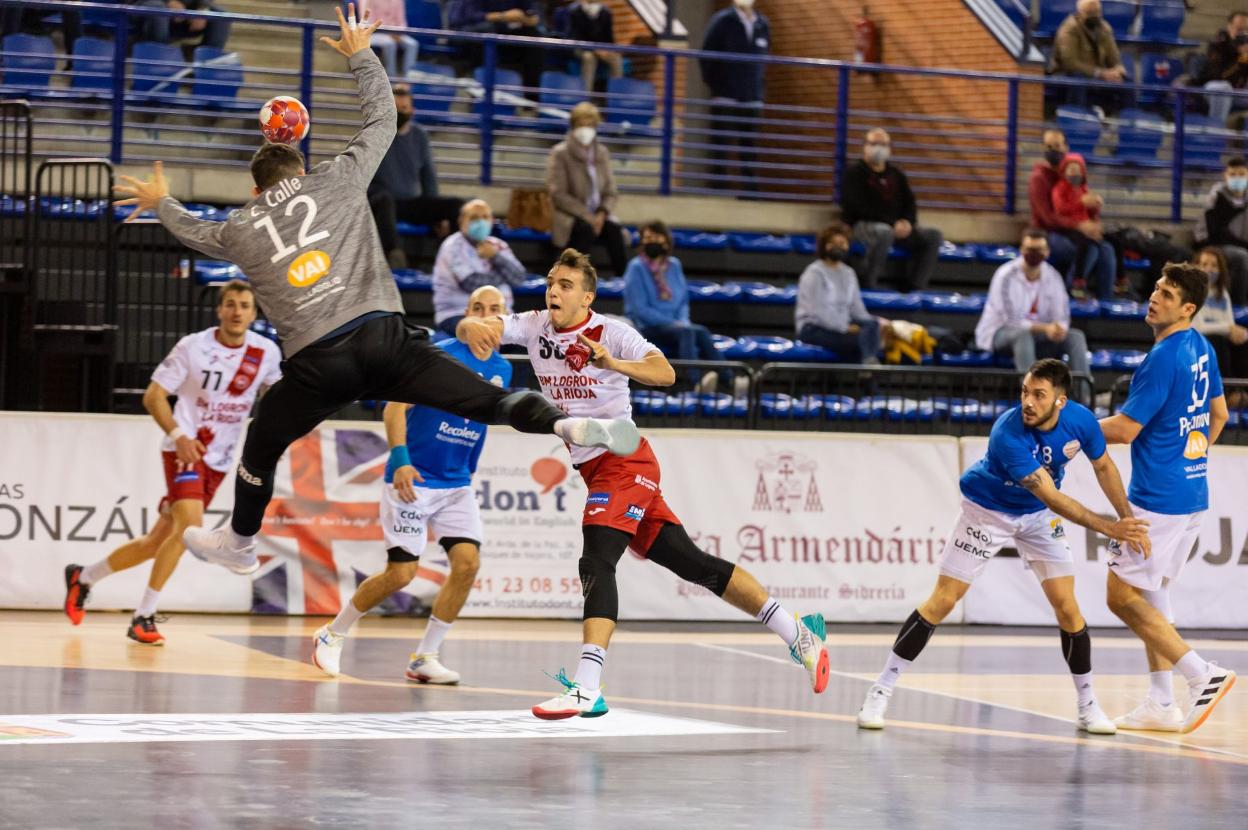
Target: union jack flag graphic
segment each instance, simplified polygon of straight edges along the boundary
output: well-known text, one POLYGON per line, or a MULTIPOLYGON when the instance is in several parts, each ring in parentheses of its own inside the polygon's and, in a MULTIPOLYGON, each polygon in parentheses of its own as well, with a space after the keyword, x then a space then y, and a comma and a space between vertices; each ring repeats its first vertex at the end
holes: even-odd
MULTIPOLYGON (((253 580, 253 613, 335 615, 361 580, 385 567, 386 558, 379 516, 379 498, 389 446, 381 434, 371 430, 321 427, 292 443, 277 471, 274 497, 267 509, 258 542, 261 566, 253 580)), ((414 596, 402 593, 393 595, 381 610, 402 613, 420 612, 423 606, 414 596)), ((440 571, 424 567, 424 558, 416 580, 438 586, 445 580, 445 560, 440 571)), ((442 557, 441 548, 429 548, 442 557)))

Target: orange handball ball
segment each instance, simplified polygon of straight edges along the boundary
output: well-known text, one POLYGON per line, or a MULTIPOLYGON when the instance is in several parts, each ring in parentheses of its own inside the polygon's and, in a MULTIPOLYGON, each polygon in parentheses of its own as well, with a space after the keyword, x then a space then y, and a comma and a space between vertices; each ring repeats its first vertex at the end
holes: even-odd
POLYGON ((298 99, 286 96, 279 96, 271 99, 263 105, 259 113, 259 120, 261 131, 266 140, 273 143, 290 144, 300 141, 307 135, 310 128, 310 121, 307 109, 298 99))

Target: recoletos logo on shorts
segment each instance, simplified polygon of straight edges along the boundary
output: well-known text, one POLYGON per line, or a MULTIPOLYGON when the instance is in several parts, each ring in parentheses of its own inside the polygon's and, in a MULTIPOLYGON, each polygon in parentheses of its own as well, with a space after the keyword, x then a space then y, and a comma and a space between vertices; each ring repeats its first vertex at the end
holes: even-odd
POLYGON ((301 255, 293 261, 288 270, 288 281, 290 285, 299 288, 309 287, 317 282, 329 272, 331 261, 327 254, 319 250, 312 250, 301 255))
POLYGON ((1188 434, 1186 445, 1184 452, 1184 457, 1192 460, 1206 457, 1208 449, 1208 440, 1203 432, 1193 431, 1188 434))

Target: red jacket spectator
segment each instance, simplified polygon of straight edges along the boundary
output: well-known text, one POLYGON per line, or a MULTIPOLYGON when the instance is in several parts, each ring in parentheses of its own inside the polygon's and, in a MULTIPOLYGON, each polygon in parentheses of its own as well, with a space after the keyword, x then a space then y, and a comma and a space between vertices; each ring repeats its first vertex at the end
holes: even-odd
POLYGON ((1083 201, 1088 192, 1086 164, 1082 156, 1076 153, 1071 153, 1066 156, 1061 165, 1061 174, 1051 191, 1052 206, 1056 214, 1064 221, 1073 222, 1075 226, 1082 222, 1095 219, 1099 211, 1094 207, 1090 209, 1083 201))

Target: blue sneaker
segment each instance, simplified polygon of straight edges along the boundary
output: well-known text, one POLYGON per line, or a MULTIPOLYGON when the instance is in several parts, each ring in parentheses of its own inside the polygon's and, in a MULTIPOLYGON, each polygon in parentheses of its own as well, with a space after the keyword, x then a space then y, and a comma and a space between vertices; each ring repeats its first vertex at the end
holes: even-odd
POLYGON ((813 690, 816 694, 822 693, 827 687, 830 677, 830 662, 825 644, 826 634, 826 625, 821 613, 801 617, 797 620, 798 628, 798 637, 790 647, 790 654, 792 659, 807 670, 810 676, 813 690))
POLYGON ((609 711, 600 688, 596 689, 586 689, 568 678, 562 668, 554 678, 563 686, 564 690, 560 695, 532 707, 532 714, 538 718, 546 720, 556 720, 574 717, 600 717, 609 711))

